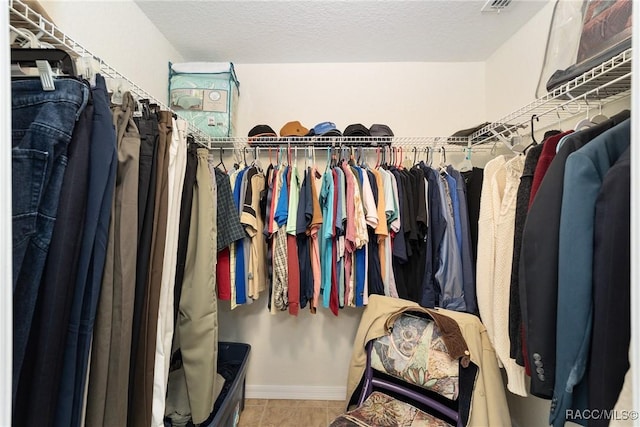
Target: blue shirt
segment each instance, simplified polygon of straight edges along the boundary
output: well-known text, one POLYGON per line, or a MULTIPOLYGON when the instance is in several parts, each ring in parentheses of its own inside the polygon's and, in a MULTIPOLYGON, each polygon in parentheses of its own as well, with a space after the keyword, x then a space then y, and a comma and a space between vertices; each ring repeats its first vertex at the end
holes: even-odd
POLYGON ((278 225, 278 227, 285 225, 288 219, 288 195, 287 176, 289 171, 289 167, 286 167, 282 172, 283 183, 276 207, 276 210, 274 214, 274 218, 278 225))
POLYGON ((458 248, 462 248, 462 235, 461 226, 460 205, 458 193, 457 188, 457 181, 450 173, 446 173, 445 177, 448 185, 453 209, 453 215, 455 231, 456 240, 458 244, 458 248))
POLYGON ((463 291, 463 279, 461 255, 456 242, 452 211, 448 206, 446 185, 448 185, 445 178, 438 177, 438 182, 440 193, 440 200, 444 215, 446 219, 446 227, 442 242, 440 249, 440 260, 435 276, 441 287, 442 297, 440 301, 440 306, 445 309, 457 311, 466 311, 466 306, 463 291))
MULTIPOLYGON (((367 255, 366 251, 367 245, 364 245, 361 249, 356 249, 355 254, 355 303, 358 308, 364 305, 364 291, 366 268, 366 259, 367 255)), ((357 176, 361 184, 363 180, 363 173, 361 168, 357 167, 356 166, 357 176)))
POLYGON ((320 246, 321 282, 321 291, 323 299, 323 306, 328 309, 330 300, 331 286, 332 258, 332 234, 333 212, 334 186, 333 176, 331 170, 327 170, 323 175, 321 185, 319 200, 323 216, 319 246, 320 246))
POLYGON ((346 189, 344 172, 339 168, 337 167, 333 169, 337 172, 338 179, 335 183, 338 187, 338 203, 336 217, 336 235, 344 235, 345 231, 345 223, 346 219, 345 214, 346 210, 346 206, 345 189, 346 189))
MULTIPOLYGON (((236 263, 235 267, 236 275, 236 304, 243 304, 247 303, 246 294, 245 265, 244 258, 244 239, 236 240, 236 263)), ((236 176, 236 182, 234 188, 234 202, 238 210, 242 209, 241 200, 242 179, 247 169, 243 169, 236 176)))

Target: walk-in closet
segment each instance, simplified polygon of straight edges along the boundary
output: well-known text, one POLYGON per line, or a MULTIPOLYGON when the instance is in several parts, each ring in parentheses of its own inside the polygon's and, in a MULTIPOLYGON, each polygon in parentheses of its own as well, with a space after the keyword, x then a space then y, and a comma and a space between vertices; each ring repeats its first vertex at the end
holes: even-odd
POLYGON ((0 282, 0 426, 206 426, 210 427, 325 426, 631 426, 640 424, 640 330, 638 176, 638 72, 637 46, 640 3, 629 0, 247 1, 110 1, 8 0, 2 12, 7 37, 2 54, 2 133, 13 145, 0 154, 0 230, 0 282))

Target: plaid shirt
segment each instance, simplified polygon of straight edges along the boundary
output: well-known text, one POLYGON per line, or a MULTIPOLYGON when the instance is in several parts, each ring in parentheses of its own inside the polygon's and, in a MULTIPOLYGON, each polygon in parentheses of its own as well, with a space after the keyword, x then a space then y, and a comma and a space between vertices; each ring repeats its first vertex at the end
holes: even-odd
POLYGON ((273 297, 275 308, 282 311, 287 310, 288 304, 288 275, 286 229, 286 225, 282 225, 275 234, 275 242, 273 256, 273 297))
POLYGON ((217 187, 217 250, 219 251, 227 247, 232 243, 243 238, 248 237, 240 222, 240 218, 238 210, 235 205, 232 194, 229 176, 223 172, 216 168, 215 172, 217 187))

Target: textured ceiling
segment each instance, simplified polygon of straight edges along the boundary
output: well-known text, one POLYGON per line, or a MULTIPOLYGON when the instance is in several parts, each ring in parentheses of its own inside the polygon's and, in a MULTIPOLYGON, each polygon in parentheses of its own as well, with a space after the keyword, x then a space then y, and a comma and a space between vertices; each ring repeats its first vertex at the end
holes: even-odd
POLYGON ((331 62, 484 61, 504 42, 545 5, 547 0, 513 0, 510 6, 499 14, 481 12, 484 1, 383 0, 375 1, 321 1, 317 0, 295 1, 246 1, 242 0, 222 1, 170 1, 136 0, 137 4, 187 61, 232 61, 238 63, 306 63, 331 62))

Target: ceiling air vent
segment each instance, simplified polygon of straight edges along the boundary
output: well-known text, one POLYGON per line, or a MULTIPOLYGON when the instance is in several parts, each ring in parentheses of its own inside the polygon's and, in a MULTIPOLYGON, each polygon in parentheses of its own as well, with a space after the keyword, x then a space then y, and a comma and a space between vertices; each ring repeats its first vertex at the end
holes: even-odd
POLYGON ((504 9, 511 4, 512 0, 488 0, 483 6, 481 9, 481 12, 500 12, 504 9))

